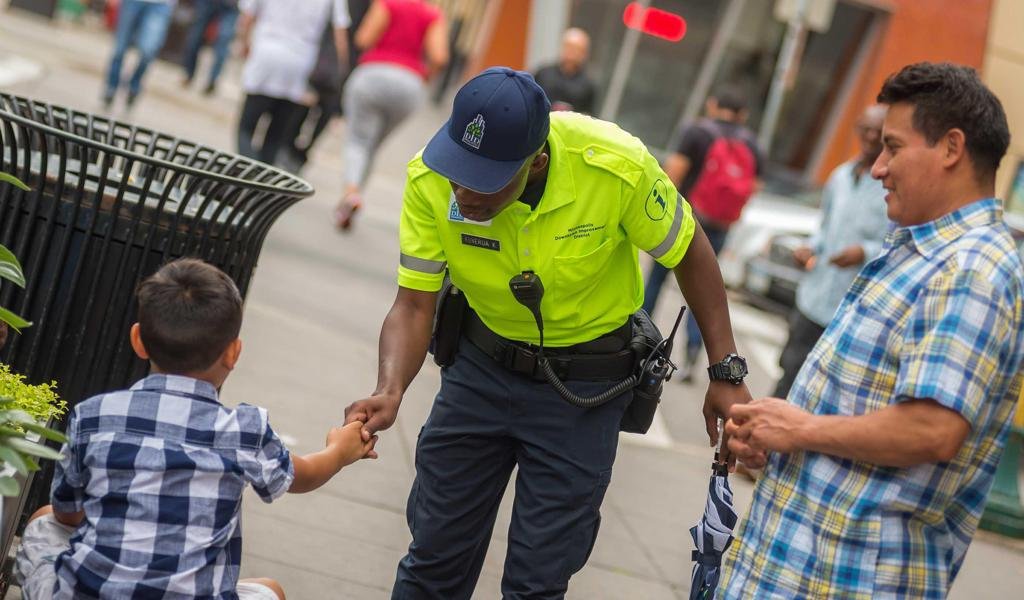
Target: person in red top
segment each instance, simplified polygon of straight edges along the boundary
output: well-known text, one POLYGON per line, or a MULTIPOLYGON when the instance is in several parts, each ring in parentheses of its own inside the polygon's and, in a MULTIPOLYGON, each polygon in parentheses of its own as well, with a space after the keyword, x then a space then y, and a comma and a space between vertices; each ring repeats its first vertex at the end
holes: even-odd
POLYGON ((350 229, 354 215, 362 203, 362 189, 379 145, 426 97, 425 82, 445 66, 448 60, 448 36, 446 23, 440 8, 424 0, 374 0, 355 36, 355 45, 363 52, 344 89, 343 104, 349 127, 344 148, 345 167, 344 194, 335 212, 335 223, 342 230, 350 229))

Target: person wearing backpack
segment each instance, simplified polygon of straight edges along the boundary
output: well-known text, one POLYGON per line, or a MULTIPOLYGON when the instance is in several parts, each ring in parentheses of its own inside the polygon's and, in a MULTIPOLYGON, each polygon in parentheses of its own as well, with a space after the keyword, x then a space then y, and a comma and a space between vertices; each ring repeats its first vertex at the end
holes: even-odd
MULTIPOLYGON (((703 228, 716 255, 723 246, 730 226, 738 220, 744 206, 757 186, 763 163, 762 155, 753 132, 743 125, 748 115, 746 98, 741 91, 731 86, 725 86, 708 97, 705 106, 705 116, 683 129, 677 149, 664 161, 663 168, 679 191, 691 204, 695 216, 703 228)), ((703 343, 696 323, 691 315, 688 319, 683 380, 690 381, 703 343)), ((653 315, 659 292, 670 270, 654 262, 645 284, 643 309, 653 315)))

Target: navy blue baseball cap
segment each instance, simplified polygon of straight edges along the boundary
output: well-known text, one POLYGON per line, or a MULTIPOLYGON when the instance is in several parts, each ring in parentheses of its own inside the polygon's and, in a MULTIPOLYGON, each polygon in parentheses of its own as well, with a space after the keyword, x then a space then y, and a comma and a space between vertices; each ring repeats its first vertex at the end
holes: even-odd
POLYGON ((431 139, 423 151, 422 158, 427 167, 459 185, 484 194, 496 193, 506 186, 527 160, 545 143, 549 130, 550 104, 544 92, 529 73, 505 67, 493 67, 484 71, 465 84, 456 94, 450 118, 431 139))

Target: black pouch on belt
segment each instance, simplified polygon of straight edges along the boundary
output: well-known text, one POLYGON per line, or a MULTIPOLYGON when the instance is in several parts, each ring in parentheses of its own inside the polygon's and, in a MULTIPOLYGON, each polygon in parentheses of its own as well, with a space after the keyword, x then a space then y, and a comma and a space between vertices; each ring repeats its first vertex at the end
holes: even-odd
POLYGON ((434 321, 434 326, 429 348, 437 365, 443 367, 453 364, 456 356, 463 323, 468 305, 464 294, 446 278, 438 298, 434 321))
POLYGON ((663 340, 661 333, 645 311, 639 310, 632 317, 633 335, 630 345, 634 353, 639 380, 633 391, 633 396, 620 421, 620 431, 645 434, 651 425, 660 400, 664 380, 653 377, 647 372, 648 362, 653 362, 655 357, 651 357, 651 353, 663 340))

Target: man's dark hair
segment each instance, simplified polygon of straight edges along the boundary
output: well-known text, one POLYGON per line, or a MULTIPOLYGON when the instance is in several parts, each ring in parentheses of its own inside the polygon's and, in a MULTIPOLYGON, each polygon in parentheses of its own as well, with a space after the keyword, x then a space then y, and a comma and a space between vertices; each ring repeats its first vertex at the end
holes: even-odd
POLYGON ((200 372, 211 366, 238 336, 242 319, 242 299, 236 284, 221 270, 200 260, 185 258, 168 263, 140 284, 136 292, 139 308, 139 322, 142 341, 152 361, 164 372, 175 374, 186 374, 200 372))
POLYGON ((748 105, 747 95, 737 86, 731 84, 727 84, 718 88, 709 96, 715 100, 719 108, 739 112, 745 110, 748 105))
POLYGON ((966 146, 979 178, 987 179, 993 176, 1008 148, 1010 135, 1005 112, 999 100, 982 82, 973 68, 947 63, 935 63, 921 62, 904 67, 901 71, 888 77, 877 97, 878 102, 886 104, 907 103, 914 107, 912 124, 922 134, 930 145, 934 145, 945 133, 954 128, 960 129, 965 133, 966 146))

